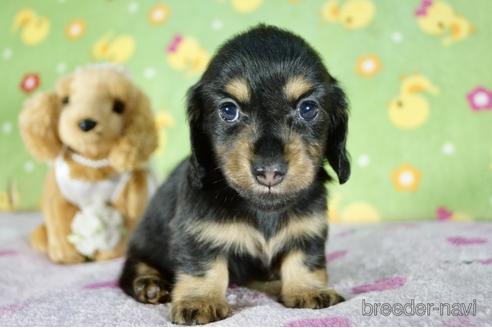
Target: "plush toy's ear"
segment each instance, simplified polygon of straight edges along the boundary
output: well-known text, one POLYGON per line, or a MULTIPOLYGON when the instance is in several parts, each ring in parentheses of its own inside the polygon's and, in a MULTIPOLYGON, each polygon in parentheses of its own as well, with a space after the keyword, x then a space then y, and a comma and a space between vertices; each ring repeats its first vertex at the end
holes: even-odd
POLYGON ((127 114, 123 135, 116 143, 110 152, 109 159, 113 167, 119 171, 130 171, 147 162, 151 155, 158 146, 158 135, 153 114, 150 108, 150 102, 147 96, 142 92, 135 88, 133 95, 127 105, 129 108, 125 111, 127 114))
POLYGON ((61 104, 61 100, 54 91, 49 93, 41 93, 33 96, 25 103, 19 117, 19 126, 21 134, 27 148, 36 159, 44 161, 54 159, 60 152, 62 148, 62 143, 59 137, 57 128, 61 104))
POLYGON ((330 116, 331 121, 326 145, 325 156, 329 163, 336 173, 340 184, 344 183, 349 179, 351 171, 350 160, 349 155, 346 149, 346 143, 348 128, 348 107, 345 94, 335 81, 331 86, 329 97, 331 115, 330 116))
POLYGON ((202 92, 202 84, 199 82, 189 89, 187 95, 187 115, 190 131, 190 137, 191 151, 189 173, 188 175, 190 183, 197 188, 202 188, 203 186, 207 171, 213 166, 212 149, 209 137, 204 131, 203 122, 204 108, 204 104, 202 92))

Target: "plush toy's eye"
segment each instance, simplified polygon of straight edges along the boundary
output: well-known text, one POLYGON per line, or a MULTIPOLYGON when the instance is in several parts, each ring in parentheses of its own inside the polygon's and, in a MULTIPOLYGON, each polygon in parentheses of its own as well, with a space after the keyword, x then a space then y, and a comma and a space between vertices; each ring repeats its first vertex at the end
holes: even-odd
POLYGON ((123 113, 125 108, 125 104, 120 100, 114 100, 112 111, 118 114, 122 114, 123 113))
POLYGON ((69 98, 70 97, 66 96, 62 98, 62 103, 63 105, 67 105, 69 102, 69 98))
POLYGON ((299 104, 298 108, 299 116, 303 119, 307 121, 309 121, 313 119, 317 116, 318 112, 318 105, 315 101, 309 100, 304 100, 299 104))
POLYGON ((230 123, 238 120, 240 111, 238 105, 231 101, 226 101, 219 106, 219 114, 222 119, 223 120, 230 123))

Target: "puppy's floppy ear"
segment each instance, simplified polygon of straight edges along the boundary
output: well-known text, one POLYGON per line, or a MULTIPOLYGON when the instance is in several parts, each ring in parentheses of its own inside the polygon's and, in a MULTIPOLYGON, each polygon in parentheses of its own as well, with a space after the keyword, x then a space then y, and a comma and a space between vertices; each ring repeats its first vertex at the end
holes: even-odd
POLYGON ((335 81, 330 84, 329 101, 330 110, 332 113, 330 116, 330 126, 325 153, 325 156, 329 163, 336 173, 340 184, 344 183, 349 179, 351 171, 350 158, 346 148, 346 142, 348 130, 348 106, 345 94, 335 81))
POLYGON ((130 108, 124 110, 127 114, 123 135, 116 143, 111 150, 109 157, 112 166, 119 171, 130 171, 147 162, 151 155, 158 145, 158 135, 153 114, 150 107, 150 102, 147 96, 141 91, 136 88, 131 92, 133 95, 127 104, 124 104, 130 108))
POLYGON ((197 188, 202 188, 207 171, 211 168, 213 164, 211 143, 208 136, 204 131, 203 123, 204 119, 204 104, 202 86, 201 82, 198 82, 187 91, 187 115, 190 131, 190 137, 191 151, 189 173, 189 180, 191 184, 197 188))
POLYGON ((52 160, 61 152, 62 144, 58 132, 58 123, 62 102, 62 98, 69 95, 70 84, 73 76, 69 75, 60 79, 57 84, 56 92, 52 92, 36 94, 26 101, 19 116, 19 125, 21 134, 27 148, 34 157, 39 160, 52 160))

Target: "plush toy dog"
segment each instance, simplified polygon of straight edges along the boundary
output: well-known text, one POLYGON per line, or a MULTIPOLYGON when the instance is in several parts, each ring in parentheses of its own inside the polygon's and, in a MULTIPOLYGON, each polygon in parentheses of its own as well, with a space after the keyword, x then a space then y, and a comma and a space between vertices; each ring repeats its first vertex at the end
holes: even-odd
POLYGON ((157 133, 148 97, 133 84, 122 69, 117 66, 98 64, 78 69, 75 73, 60 79, 55 91, 35 95, 26 102, 19 119, 21 133, 27 147, 34 157, 51 163, 44 187, 42 203, 44 222, 31 234, 30 239, 33 248, 46 253, 52 261, 60 263, 78 263, 87 259, 102 260, 121 256, 125 252, 128 234, 137 224, 142 212, 155 188, 147 163, 152 153, 157 147, 157 133))

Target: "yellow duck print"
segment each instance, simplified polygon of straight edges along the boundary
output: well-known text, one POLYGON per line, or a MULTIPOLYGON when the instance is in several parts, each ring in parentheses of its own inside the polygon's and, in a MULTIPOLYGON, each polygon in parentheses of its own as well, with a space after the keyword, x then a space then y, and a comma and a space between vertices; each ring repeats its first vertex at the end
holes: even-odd
POLYGON ((14 211, 17 207, 19 203, 19 193, 17 189, 15 184, 11 183, 7 183, 7 189, 4 191, 0 191, 0 212, 7 212, 14 211))
POLYGON ((93 57, 98 60, 102 60, 111 62, 118 63, 126 62, 133 54, 135 50, 135 42, 132 36, 126 35, 120 35, 115 37, 111 34, 106 34, 93 45, 92 51, 93 57))
POLYGON ((466 213, 461 212, 457 212, 448 208, 444 206, 442 206, 436 209, 436 216, 437 220, 445 222, 446 221, 462 221, 466 222, 473 221, 473 220, 472 216, 466 213))
POLYGON ((360 201, 352 203, 340 210, 341 197, 336 194, 329 199, 328 212, 328 219, 330 223, 375 223, 381 221, 381 216, 377 210, 377 209, 368 203, 360 201))
POLYGON ((462 16, 456 13, 449 4, 441 0, 422 0, 420 6, 415 12, 419 26, 425 32, 429 34, 441 37, 443 44, 447 46, 465 39, 473 32, 473 27, 471 23, 462 16))
POLYGON ((168 111, 162 110, 155 117, 155 123, 158 130, 159 138, 159 143, 158 148, 156 152, 159 154, 163 152, 167 144, 167 133, 166 129, 174 126, 175 122, 174 118, 171 115, 168 111))
POLYGON ((401 86, 400 95, 389 103, 389 117, 391 122, 397 127, 401 129, 413 129, 418 127, 427 121, 429 114, 429 104, 426 98, 425 98, 419 94, 425 92, 435 95, 437 95, 439 91, 427 78, 419 74, 416 74, 403 78, 401 86))
POLYGON ((339 0, 328 0, 323 6, 321 10, 321 16, 323 20, 333 23, 338 23, 345 27, 348 30, 353 30, 365 27, 371 23, 375 15, 375 6, 371 0, 348 0, 343 3, 343 5, 339 5, 339 0))
POLYGON ((21 40, 24 44, 32 46, 40 43, 46 38, 49 33, 50 29, 50 22, 48 18, 40 16, 32 9, 27 8, 20 10, 16 15, 12 27, 13 32, 20 30, 20 36, 21 40))
POLYGON ((13 210, 13 208, 9 193, 5 191, 0 191, 0 211, 4 212, 13 210))
POLYGON ((184 71, 190 74, 197 74, 204 71, 210 58, 209 54, 205 49, 201 47, 197 40, 191 37, 176 35, 169 44, 166 51, 169 64, 174 69, 180 71, 184 71))
POLYGON ((237 12, 242 13, 249 13, 254 11, 262 4, 263 0, 232 0, 231 2, 232 6, 237 12))

